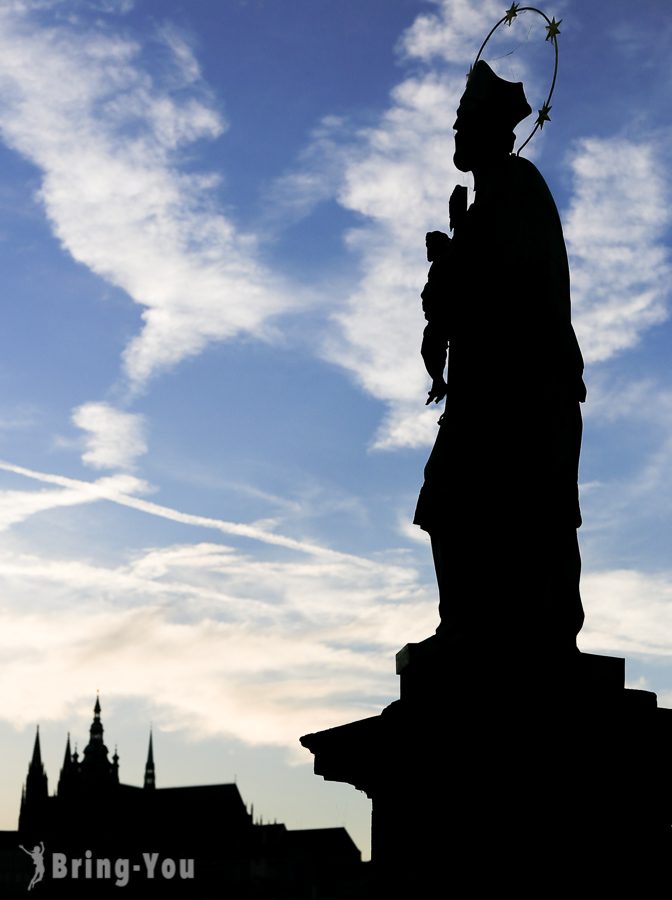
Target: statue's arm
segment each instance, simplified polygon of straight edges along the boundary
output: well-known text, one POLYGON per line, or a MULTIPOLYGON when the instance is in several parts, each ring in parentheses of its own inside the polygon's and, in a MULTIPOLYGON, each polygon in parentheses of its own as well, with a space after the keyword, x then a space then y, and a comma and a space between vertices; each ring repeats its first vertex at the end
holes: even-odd
POLYGON ((421 348, 421 353, 426 369, 432 380, 432 386, 429 393, 426 405, 433 401, 438 403, 446 394, 446 383, 444 377, 444 373, 447 357, 447 342, 438 334, 430 322, 424 330, 421 348))
POLYGON ((452 241, 444 234, 433 232, 442 238, 439 249, 435 250, 430 257, 432 261, 427 283, 422 293, 422 306, 427 324, 424 330, 421 348, 421 353, 426 369, 432 380, 432 385, 426 404, 433 401, 438 403, 446 394, 446 385, 444 374, 447 358, 447 349, 450 336, 450 324, 449 283, 453 257, 452 241))

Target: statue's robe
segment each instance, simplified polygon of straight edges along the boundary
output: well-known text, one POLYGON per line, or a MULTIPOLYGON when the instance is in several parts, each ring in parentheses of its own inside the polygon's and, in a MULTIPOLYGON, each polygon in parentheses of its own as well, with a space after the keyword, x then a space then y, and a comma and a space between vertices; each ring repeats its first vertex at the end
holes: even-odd
POLYGON ((560 220, 550 191, 533 163, 510 155, 480 188, 461 228, 452 241, 446 268, 445 303, 434 304, 423 344, 441 354, 449 343, 446 408, 426 470, 414 521, 431 534, 440 592, 441 631, 449 636, 469 638, 489 636, 509 642, 537 636, 560 647, 574 646, 583 618, 579 589, 580 559, 575 531, 581 523, 577 489, 581 426, 580 404, 585 398, 582 356, 571 324, 569 270, 560 220))

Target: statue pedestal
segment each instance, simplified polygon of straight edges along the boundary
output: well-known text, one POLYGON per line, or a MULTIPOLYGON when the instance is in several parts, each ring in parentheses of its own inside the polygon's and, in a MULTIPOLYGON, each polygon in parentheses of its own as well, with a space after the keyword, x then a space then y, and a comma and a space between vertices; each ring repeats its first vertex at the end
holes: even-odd
POLYGON ((326 779, 351 783, 372 798, 372 859, 380 897, 433 897, 453 886, 459 897, 507 888, 536 898, 565 889, 622 890, 627 883, 640 890, 671 857, 672 785, 669 772, 672 749, 672 710, 658 709, 655 694, 624 688, 624 660, 581 653, 563 660, 487 658, 450 653, 440 638, 434 637, 405 647, 397 655, 397 670, 401 677, 401 697, 377 716, 302 737, 300 742, 315 754, 315 772, 326 779))

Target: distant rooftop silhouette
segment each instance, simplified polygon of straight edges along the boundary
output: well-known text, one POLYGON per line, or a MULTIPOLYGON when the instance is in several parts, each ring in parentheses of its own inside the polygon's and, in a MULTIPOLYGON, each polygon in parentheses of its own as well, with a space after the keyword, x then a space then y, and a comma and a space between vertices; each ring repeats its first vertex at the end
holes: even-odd
MULTIPOLYGON (((232 898, 285 896, 290 886, 295 897, 332 897, 342 879, 356 881, 361 877, 361 854, 343 827, 289 831, 284 824, 265 825, 254 821, 234 783, 157 788, 153 736, 150 732, 143 787, 121 783, 119 776, 119 753, 110 754, 104 740, 100 698, 96 698, 88 742, 81 755, 74 749, 68 732, 56 794, 49 795, 38 726, 21 800, 18 832, 0 832, 0 895, 4 898, 24 896, 31 874, 30 849, 44 842, 46 873, 40 888, 45 896, 92 897, 92 883, 68 877, 60 881, 52 879, 51 858, 56 851, 73 858, 85 858, 87 850, 93 859, 141 859, 143 853, 156 852, 174 859, 194 859, 195 879, 188 881, 138 880, 134 894, 131 883, 124 888, 123 897, 184 896, 192 900, 212 895, 213 890, 232 898)), ((96 883, 96 896, 121 895, 112 881, 96 883)))

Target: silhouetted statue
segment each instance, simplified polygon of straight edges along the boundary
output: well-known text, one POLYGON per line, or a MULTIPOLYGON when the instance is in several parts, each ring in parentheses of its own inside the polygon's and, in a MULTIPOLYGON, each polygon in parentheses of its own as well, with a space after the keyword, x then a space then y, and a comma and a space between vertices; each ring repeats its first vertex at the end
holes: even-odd
POLYGON ((474 172, 476 199, 466 211, 466 189, 460 188, 451 199, 452 238, 435 231, 427 235, 428 258, 433 263, 422 297, 427 322, 421 351, 433 383, 427 402, 447 399, 413 520, 430 534, 439 590, 441 623, 437 632, 453 645, 486 643, 508 649, 534 646, 552 654, 576 652, 576 637, 584 621, 579 589, 580 561, 576 530, 581 524, 577 482, 582 423, 579 403, 585 399, 582 358, 571 323, 568 263, 560 220, 548 186, 532 163, 512 153, 515 126, 531 112, 521 84, 503 81, 481 60, 473 69, 457 112, 454 161, 459 170, 474 172), (442 376, 449 344, 447 379, 442 376))

